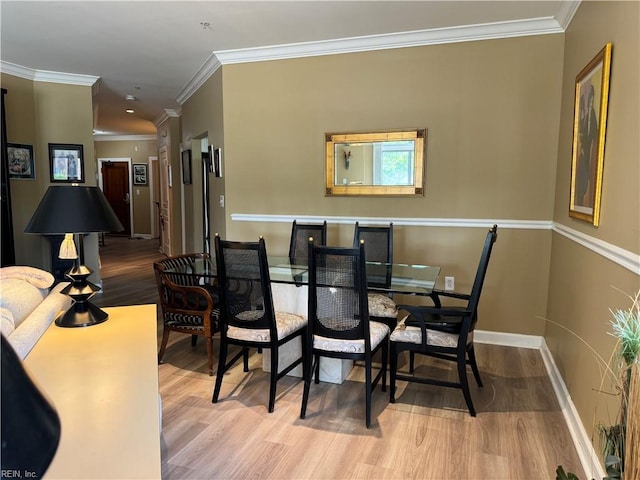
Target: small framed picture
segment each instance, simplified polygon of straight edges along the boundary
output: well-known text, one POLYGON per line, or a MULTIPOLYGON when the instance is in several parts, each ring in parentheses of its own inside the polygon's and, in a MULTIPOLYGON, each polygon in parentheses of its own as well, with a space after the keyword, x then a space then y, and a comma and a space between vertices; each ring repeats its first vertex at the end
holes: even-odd
POLYGON ((192 184, 191 158, 191 149, 182 151, 182 170, 183 184, 192 184))
POLYGON ((206 174, 213 173, 212 156, 212 148, 209 144, 207 151, 206 152, 202 152, 202 160, 204 164, 204 173, 206 174))
POLYGON ((147 185, 148 181, 147 180, 147 164, 133 164, 133 185, 147 185))
POLYGON ((55 144, 49 143, 49 150, 50 174, 50 181, 56 183, 85 183, 84 172, 83 144, 55 144))
POLYGON ((215 177, 222 177, 222 159, 221 157, 222 153, 222 149, 219 147, 217 147, 213 149, 213 162, 215 177))
POLYGON ((7 143, 9 178, 20 179, 35 179, 35 171, 33 151, 33 146, 31 145, 7 143))

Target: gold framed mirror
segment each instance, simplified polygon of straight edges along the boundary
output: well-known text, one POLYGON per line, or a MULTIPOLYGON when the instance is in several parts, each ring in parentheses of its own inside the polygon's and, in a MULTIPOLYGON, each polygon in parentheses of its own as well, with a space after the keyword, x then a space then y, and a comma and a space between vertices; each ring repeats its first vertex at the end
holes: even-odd
POLYGON ((325 165, 325 196, 424 196, 424 161, 427 129, 416 129, 414 130, 389 131, 362 133, 325 133, 326 167, 325 165))

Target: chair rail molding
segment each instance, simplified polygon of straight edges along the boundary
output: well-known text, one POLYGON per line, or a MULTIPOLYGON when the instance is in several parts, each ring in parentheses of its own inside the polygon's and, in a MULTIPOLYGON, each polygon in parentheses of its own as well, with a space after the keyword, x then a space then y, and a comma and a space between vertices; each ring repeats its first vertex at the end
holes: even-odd
POLYGON ((640 276, 640 255, 626 250, 607 242, 583 233, 561 224, 553 222, 553 231, 564 236, 573 241, 606 258, 640 276))
POLYGON ((549 220, 484 219, 462 218, 413 218, 361 217, 332 216, 328 217, 316 215, 279 215, 234 213, 230 215, 232 221, 252 222, 271 222, 291 224, 295 220, 302 222, 316 223, 326 220, 328 224, 352 224, 358 221, 372 225, 387 225, 391 221, 396 226, 437 227, 482 228, 491 228, 495 223, 502 229, 537 230, 550 230, 563 236, 579 244, 640 276, 640 255, 573 229, 565 225, 549 220))
POLYGON ((294 220, 315 223, 322 222, 326 220, 328 224, 351 224, 357 221, 371 225, 388 225, 391 221, 394 225, 411 226, 425 226, 479 228, 491 227, 497 223, 501 228, 524 229, 540 229, 547 230, 552 228, 553 221, 522 220, 502 219, 503 220, 491 219, 438 218, 375 217, 331 216, 327 217, 318 215, 282 215, 260 214, 241 214, 235 213, 230 215, 233 221, 290 223, 294 220))

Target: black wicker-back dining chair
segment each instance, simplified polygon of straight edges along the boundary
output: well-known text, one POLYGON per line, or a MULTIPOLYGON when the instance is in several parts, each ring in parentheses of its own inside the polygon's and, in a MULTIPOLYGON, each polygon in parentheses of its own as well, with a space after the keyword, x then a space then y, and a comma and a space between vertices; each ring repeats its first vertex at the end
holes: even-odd
POLYGON ((310 237, 312 237, 316 245, 326 245, 327 229, 327 222, 325 221, 321 224, 313 224, 299 223, 294 219, 292 226, 289 251, 289 257, 292 263, 301 264, 306 264, 308 256, 308 242, 310 237))
POLYGON ((386 391, 386 380, 389 328, 385 323, 369 321, 366 273, 364 255, 365 246, 362 242, 358 248, 346 248, 318 246, 309 241, 309 265, 308 314, 309 324, 305 351, 306 365, 304 372, 304 388, 300 418, 305 419, 312 376, 315 374, 315 383, 319 383, 319 362, 321 357, 356 360, 364 362, 365 376, 366 425, 369 429, 371 422, 371 403, 372 391, 382 378, 382 390, 386 391), (376 376, 372 379, 372 357, 380 348, 382 352, 382 364, 376 376))
POLYGON ((470 365, 478 386, 482 389, 482 382, 476 362, 473 339, 478 317, 478 306, 493 246, 497 239, 497 224, 489 230, 486 236, 474 282, 470 294, 447 291, 434 290, 434 295, 466 300, 466 306, 447 306, 435 307, 398 305, 398 310, 408 312, 409 316, 395 328, 390 337, 391 352, 390 381, 390 402, 395 403, 396 384, 397 380, 457 388, 462 390, 470 415, 476 416, 469 387, 466 366, 470 365), (413 354, 429 356, 456 362, 458 378, 457 382, 447 381, 415 375, 413 361, 413 354), (398 374, 398 355, 404 351, 409 351, 412 356, 408 374, 398 374))
MULTIPOLYGON (((387 288, 391 285, 391 265, 393 261, 393 224, 378 226, 362 226, 356 221, 354 230, 353 247, 356 248, 364 239, 366 261, 381 264, 375 268, 369 267, 368 286, 387 288), (371 276, 374 271, 379 271, 375 276, 371 276)), ((369 292, 368 296, 369 304, 369 312, 371 320, 380 321, 387 324, 391 330, 396 327, 397 317, 397 310, 392 294, 369 292)))
POLYGON ((163 335, 158 355, 158 362, 162 363, 170 332, 177 332, 191 335, 192 346, 195 346, 198 336, 205 337, 207 353, 207 367, 209 375, 213 375, 213 335, 218 332, 218 318, 219 314, 217 289, 214 285, 208 284, 205 279, 194 274, 196 261, 208 262, 210 256, 205 253, 192 253, 170 257, 154 262, 153 266, 159 295, 161 312, 163 323, 163 335))
POLYGON ((275 404, 277 381, 297 366, 303 363, 303 355, 278 372, 279 347, 298 336, 304 346, 307 321, 303 316, 284 312, 276 312, 273 303, 265 242, 262 237, 256 242, 238 242, 221 240, 216 234, 215 245, 218 285, 220 296, 220 351, 217 374, 212 401, 214 404, 218 401, 224 374, 242 357, 244 358, 244 372, 248 371, 248 352, 250 348, 262 349, 269 348, 271 355, 270 386, 268 411, 273 412, 275 404), (239 351, 228 361, 229 349, 231 345, 241 347, 239 351))

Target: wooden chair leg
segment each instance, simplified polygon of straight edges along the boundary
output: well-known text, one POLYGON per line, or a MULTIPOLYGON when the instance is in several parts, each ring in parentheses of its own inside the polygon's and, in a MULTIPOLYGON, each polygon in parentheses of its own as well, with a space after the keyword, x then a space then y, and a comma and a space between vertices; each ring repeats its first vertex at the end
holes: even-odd
POLYGON ((463 354, 462 358, 458 358, 457 364, 458 370, 459 379, 465 400, 471 416, 475 417, 476 415, 471 396, 467 377, 466 366, 466 359, 463 354))
POLYGON ((398 354, 396 346, 394 342, 391 342, 390 349, 390 403, 395 403, 396 376, 397 372, 398 354))
POLYGON ((243 347, 243 369, 244 373, 249 372, 249 349, 245 347, 243 347))
POLYGON ((222 381, 225 371, 227 352, 227 346, 226 342, 221 341, 219 351, 219 360, 215 385, 214 391, 212 399, 212 403, 217 403, 221 387, 222 381))
POLYGON ((197 339, 198 335, 193 334, 191 337, 191 343, 192 347, 195 347, 197 343, 197 339))
POLYGON ((320 379, 319 381, 320 367, 319 369, 320 361, 320 356, 316 355, 315 358, 315 384, 319 384, 320 379))
POLYGON ((213 339, 212 337, 208 337, 207 339, 206 337, 207 351, 207 362, 208 372, 209 376, 213 376, 213 339))
POLYGON ((372 370, 371 359, 369 358, 365 360, 365 374, 366 382, 365 389, 366 387, 365 397, 366 407, 365 411, 366 419, 366 428, 370 428, 371 422, 371 414, 372 392, 372 370))
POLYGON ((313 356, 310 354, 305 354, 306 358, 303 368, 303 379, 304 383, 302 401, 300 416, 301 419, 305 419, 311 381, 313 374, 314 369, 313 360, 313 356))
POLYGON ((383 368, 382 377, 382 384, 381 391, 385 392, 387 384, 387 375, 388 357, 389 343, 388 339, 385 340, 386 344, 382 348, 382 370, 383 368))
POLYGON ((473 345, 472 344, 468 352, 468 354, 469 362, 471 366, 476 382, 479 388, 483 388, 483 385, 479 372, 476 361, 475 353, 473 345))
POLYGON ((271 363, 270 382, 269 401, 269 405, 268 410, 270 414, 274 411, 275 403, 276 391, 278 375, 278 345, 273 345, 271 349, 271 363))
POLYGON ((160 348, 158 355, 158 364, 162 364, 162 359, 166 348, 169 336, 170 330, 165 326, 163 329, 163 335, 160 348))

